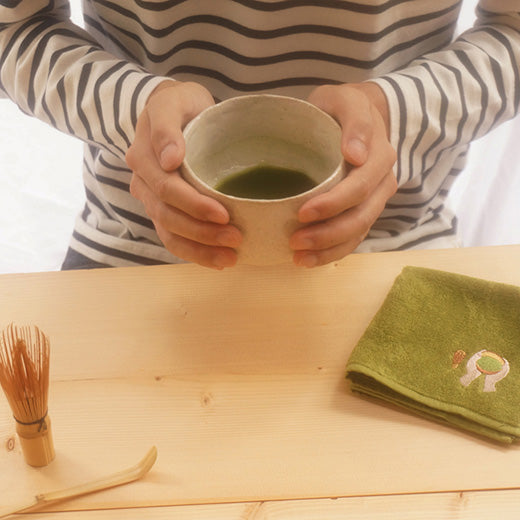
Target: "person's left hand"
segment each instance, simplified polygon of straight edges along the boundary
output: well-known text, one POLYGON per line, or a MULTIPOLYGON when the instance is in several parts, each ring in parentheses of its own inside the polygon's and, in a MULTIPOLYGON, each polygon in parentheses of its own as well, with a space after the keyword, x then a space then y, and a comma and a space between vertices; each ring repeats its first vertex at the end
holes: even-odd
POLYGON ((373 83, 360 84, 328 85, 317 87, 309 96, 308 100, 335 118, 342 127, 342 153, 350 168, 348 175, 330 190, 311 199, 302 205, 298 214, 300 222, 308 224, 294 233, 290 240, 290 246, 295 251, 293 260, 295 264, 310 267, 321 265, 340 259, 352 252, 364 239, 384 208, 387 201, 397 190, 397 182, 392 170, 397 155, 389 141, 389 119, 386 97, 377 84, 373 83))

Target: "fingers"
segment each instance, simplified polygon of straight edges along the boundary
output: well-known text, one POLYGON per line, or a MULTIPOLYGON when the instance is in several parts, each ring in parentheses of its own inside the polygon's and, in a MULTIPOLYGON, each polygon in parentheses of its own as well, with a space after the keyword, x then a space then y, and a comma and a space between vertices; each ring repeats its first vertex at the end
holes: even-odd
POLYGON ((387 140, 384 125, 380 122, 374 122, 368 157, 361 166, 351 169, 345 179, 328 192, 319 195, 308 201, 300 208, 298 216, 300 222, 308 223, 331 218, 363 202, 372 195, 383 179, 394 166, 396 158, 396 152, 387 140))
MULTIPOLYGON (((148 191, 154 194, 157 202, 177 207, 196 218, 213 221, 225 224, 228 220, 228 215, 224 208, 214 200, 201 195, 175 172, 169 173, 163 169, 155 152, 152 140, 152 125, 149 112, 143 112, 138 121, 136 128, 136 134, 134 142, 126 154, 126 161, 133 173, 130 185, 130 192, 136 198, 144 202, 143 198, 146 193, 148 205, 147 211, 152 211, 152 205, 148 191), (146 185, 148 192, 143 190, 146 185)), ((179 153, 178 162, 182 162, 183 156, 179 154, 183 147, 183 141, 181 137, 182 145, 175 149, 179 153)), ((176 130, 169 129, 170 135, 175 134, 176 130)))
POLYGON ((148 203, 147 211, 150 217, 157 216, 157 211, 154 211, 153 205, 158 204, 162 210, 166 207, 170 207, 172 211, 179 210, 198 220, 212 222, 218 224, 227 224, 229 220, 229 215, 225 208, 217 201, 200 193, 183 179, 178 172, 166 173, 161 169, 150 164, 145 173, 138 170, 134 171, 130 185, 130 191, 133 196, 144 203, 148 203), (154 194, 153 201, 150 194, 154 194))
POLYGON ((241 236, 238 230, 234 226, 217 224, 213 222, 196 218, 183 211, 180 207, 173 207, 161 201, 157 201, 155 195, 139 177, 135 177, 133 181, 133 189, 139 196, 152 220, 160 227, 166 230, 175 230, 175 234, 208 245, 216 245, 230 247, 237 247, 241 241, 241 236))
POLYGON ((143 204, 146 213, 153 222, 159 238, 170 252, 179 257, 208 267, 221 268, 235 265, 237 256, 233 249, 242 241, 240 231, 229 224, 229 213, 217 200, 200 193, 182 178, 178 171, 184 157, 185 147, 182 129, 187 122, 205 108, 213 103, 213 99, 203 87, 194 83, 164 82, 155 90, 138 119, 134 141, 126 155, 126 161, 132 172, 129 192, 143 204))
POLYGON ((289 244, 294 251, 294 263, 310 267, 320 265, 339 259, 354 251, 365 237, 383 210, 387 201, 397 191, 397 182, 392 170, 397 156, 389 141, 389 126, 383 96, 376 85, 370 85, 365 92, 365 85, 319 86, 308 99, 333 116, 342 125, 342 152, 345 159, 352 167, 346 177, 330 190, 307 201, 300 209, 298 215, 299 221, 308 225, 294 233, 289 244))
POLYGON ((167 250, 175 251, 176 256, 190 262, 196 263, 202 266, 220 270, 225 268, 234 266, 237 261, 237 253, 232 249, 228 248, 207 246, 174 234, 160 228, 157 231, 158 235, 167 250))
POLYGON ((384 177, 371 196, 361 203, 330 219, 301 229, 294 233, 290 240, 290 245, 295 251, 293 260, 295 264, 307 267, 313 267, 326 264, 344 257, 354 251, 365 238, 371 228, 383 210, 387 201, 395 192, 397 188, 396 178, 391 171, 384 177))
POLYGON ((158 235, 166 248, 185 260, 195 262, 205 266, 219 269, 232 266, 236 263, 237 255, 233 248, 240 246, 242 237, 238 230, 230 225, 221 225, 210 222, 198 220, 176 208, 157 200, 155 195, 139 177, 135 176, 132 182, 132 189, 143 203, 148 214, 154 223, 158 235))

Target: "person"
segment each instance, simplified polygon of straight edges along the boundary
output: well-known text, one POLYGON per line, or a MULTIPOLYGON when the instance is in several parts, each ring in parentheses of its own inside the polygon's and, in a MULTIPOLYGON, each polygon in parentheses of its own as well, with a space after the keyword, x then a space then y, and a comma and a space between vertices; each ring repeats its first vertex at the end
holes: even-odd
POLYGON ((66 0, 4 0, 0 2, 0 92, 14 101, 22 110, 85 142, 84 167, 85 207, 77 219, 63 268, 189 262, 220 269, 234 265, 242 234, 230 223, 227 211, 218 202, 195 191, 177 172, 184 156, 183 126, 205 108, 232 96, 266 92, 305 98, 336 118, 342 127, 342 153, 352 168, 348 176, 333 189, 304 203, 297 216, 305 225, 290 238, 295 264, 310 267, 326 264, 351 253, 457 245, 456 219, 445 203, 449 189, 464 163, 469 144, 518 112, 520 101, 520 2, 516 0, 479 0, 475 27, 454 38, 461 0, 388 0, 263 0, 83 0, 84 30, 70 22, 70 6, 66 0))

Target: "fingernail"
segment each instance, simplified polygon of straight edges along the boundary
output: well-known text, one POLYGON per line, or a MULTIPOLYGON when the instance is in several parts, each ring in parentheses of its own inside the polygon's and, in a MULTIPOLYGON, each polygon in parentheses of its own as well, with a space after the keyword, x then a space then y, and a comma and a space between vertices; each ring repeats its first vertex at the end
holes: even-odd
POLYGON ((294 247, 292 248, 299 250, 303 250, 312 249, 314 245, 314 243, 312 239, 308 238, 299 238, 294 241, 294 247))
POLYGON ((320 219, 320 212, 317 210, 313 208, 308 208, 310 209, 304 209, 300 211, 299 218, 300 221, 305 223, 310 222, 316 221, 320 219))
POLYGON ((220 210, 216 209, 218 210, 213 210, 209 211, 206 215, 206 219, 211 222, 219 224, 227 224, 229 221, 229 216, 225 210, 224 209, 220 210))
POLYGON ((311 267, 315 267, 318 263, 318 257, 314 254, 306 254, 301 257, 298 262, 300 266, 311 268, 311 267))
POLYGON ((162 168, 166 170, 174 168, 176 165, 177 153, 177 149, 176 145, 172 143, 168 143, 162 150, 160 156, 160 163, 162 168))
POLYGON ((227 247, 232 247, 232 248, 236 247, 240 244, 241 240, 240 235, 236 232, 232 230, 225 230, 217 233, 216 238, 218 244, 227 247))
POLYGON ((220 269, 234 265, 234 261, 230 261, 229 255, 222 253, 216 253, 218 254, 214 257, 212 262, 215 268, 220 269))
POLYGON ((356 164, 363 164, 366 160, 368 155, 368 151, 366 146, 364 142, 357 138, 352 138, 347 144, 346 151, 349 159, 353 161, 356 164))

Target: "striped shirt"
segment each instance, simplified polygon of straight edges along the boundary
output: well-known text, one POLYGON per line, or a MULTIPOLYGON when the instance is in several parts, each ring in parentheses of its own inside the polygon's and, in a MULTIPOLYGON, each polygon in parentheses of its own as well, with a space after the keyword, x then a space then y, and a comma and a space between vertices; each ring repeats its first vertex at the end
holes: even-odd
POLYGON ((217 101, 248 93, 274 93, 305 98, 317 84, 376 81, 385 92, 390 106, 391 141, 399 156, 395 167, 399 188, 357 251, 378 251, 433 246, 456 235, 456 220, 445 204, 448 190, 463 167, 469 143, 516 114, 520 105, 520 0, 480 0, 476 26, 454 39, 461 1, 449 0, 227 0, 84 0, 84 30, 70 22, 70 9, 67 0, 0 0, 0 93, 12 99, 22 110, 85 142, 84 175, 86 203, 73 232, 71 247, 93 260, 110 265, 127 265, 180 262, 162 246, 142 204, 129 194, 130 173, 123 158, 134 137, 136 120, 150 93, 165 77, 198 82, 208 88, 217 101))

